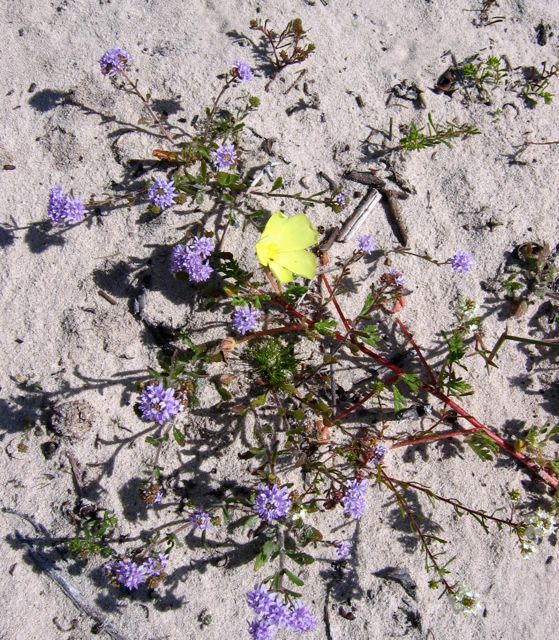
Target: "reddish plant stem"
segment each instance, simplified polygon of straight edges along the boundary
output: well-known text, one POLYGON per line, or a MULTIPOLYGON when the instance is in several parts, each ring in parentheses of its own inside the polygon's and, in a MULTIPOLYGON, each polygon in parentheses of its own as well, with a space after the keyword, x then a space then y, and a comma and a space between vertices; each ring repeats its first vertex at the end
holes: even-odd
POLYGON ((437 379, 432 370, 430 366, 423 355, 418 345, 414 340, 412 335, 407 328, 399 318, 395 316, 395 321, 402 331, 412 346, 419 358, 431 382, 431 384, 436 385, 437 383, 437 379))
POLYGON ((479 429, 473 428, 466 430, 458 430, 441 434, 437 436, 433 436, 408 440, 397 443, 391 446, 391 449, 395 449, 401 447, 414 445, 422 443, 434 442, 439 440, 461 436, 470 434, 479 431, 479 429))
POLYGON ((346 330, 349 332, 352 330, 352 327, 342 311, 340 306, 337 300, 334 292, 326 275, 322 273, 321 278, 336 309, 338 314, 339 315, 346 330))
MULTIPOLYGON (((431 385, 421 382, 421 388, 444 403, 472 425, 477 430, 481 430, 503 450, 520 463, 528 468, 555 490, 559 485, 559 480, 551 475, 522 453, 516 451, 501 438, 490 429, 481 423, 450 398, 431 385)), ((349 342, 363 353, 396 374, 396 379, 407 373, 382 356, 365 347, 352 336, 346 336, 336 331, 331 335, 337 340, 343 342, 349 342)), ((277 303, 293 316, 305 322, 311 329, 315 323, 279 298, 276 298, 277 303)), ((343 322, 345 317, 337 303, 336 308, 343 322)))
POLYGON ((300 324, 293 324, 291 325, 283 326, 266 329, 253 333, 241 338, 234 341, 238 344, 241 344, 258 338, 267 336, 304 330, 306 328, 300 324))

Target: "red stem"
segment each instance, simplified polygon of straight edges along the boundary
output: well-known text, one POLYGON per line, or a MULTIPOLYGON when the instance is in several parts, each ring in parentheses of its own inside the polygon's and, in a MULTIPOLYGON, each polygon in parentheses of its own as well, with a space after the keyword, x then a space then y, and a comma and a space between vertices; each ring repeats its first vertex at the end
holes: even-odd
POLYGON ((414 349, 420 360, 432 384, 435 385, 437 384, 437 379, 432 370, 430 366, 424 357, 419 347, 414 340, 412 334, 408 330, 401 320, 397 317, 395 317, 395 321, 398 325, 414 349))
MULTIPOLYGON (((527 467, 555 490, 559 485, 559 480, 548 473, 525 455, 516 451, 501 438, 490 429, 481 423, 455 402, 432 385, 422 382, 421 388, 441 401, 470 423, 477 430, 481 430, 503 450, 520 463, 527 467)), ((406 372, 390 362, 385 358, 369 349, 360 343, 352 336, 345 336, 338 332, 333 332, 332 337, 341 342, 348 341, 362 352, 377 362, 395 373, 396 380, 406 372)), ((275 300, 294 317, 305 321, 310 328, 314 327, 314 322, 280 299, 275 300)), ((336 301, 336 307, 344 325, 347 321, 336 301)))

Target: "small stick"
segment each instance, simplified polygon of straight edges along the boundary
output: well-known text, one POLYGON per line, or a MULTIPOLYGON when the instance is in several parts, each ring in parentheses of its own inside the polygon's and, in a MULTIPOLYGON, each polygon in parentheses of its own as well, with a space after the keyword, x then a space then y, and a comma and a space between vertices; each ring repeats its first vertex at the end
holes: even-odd
POLYGON ((351 239, 369 216, 373 208, 377 205, 381 198, 381 194, 375 189, 370 189, 353 213, 343 224, 337 239, 340 242, 344 242, 351 239))
POLYGON ((399 236, 398 240, 403 247, 408 246, 408 235, 407 228, 402 215, 398 200, 408 198, 408 194, 395 190, 387 188, 386 181, 375 175, 369 172, 351 171, 344 175, 349 180, 360 183, 374 186, 387 200, 388 207, 394 221, 399 236))
POLYGON ((104 291, 99 289, 98 294, 112 305, 117 305, 118 303, 114 298, 104 291))

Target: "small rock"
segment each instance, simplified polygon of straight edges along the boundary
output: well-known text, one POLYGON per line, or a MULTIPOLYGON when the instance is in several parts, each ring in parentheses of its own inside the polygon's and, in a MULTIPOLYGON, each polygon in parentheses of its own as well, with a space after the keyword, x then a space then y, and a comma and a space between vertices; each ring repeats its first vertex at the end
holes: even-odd
POLYGON ((40 447, 45 459, 50 460, 54 455, 59 447, 58 443, 54 441, 48 441, 41 444, 40 447))
POLYGON ((90 403, 84 400, 76 400, 57 405, 53 408, 50 422, 50 426, 53 432, 62 437, 73 439, 83 439, 91 429, 97 420, 98 415, 96 411, 90 403))

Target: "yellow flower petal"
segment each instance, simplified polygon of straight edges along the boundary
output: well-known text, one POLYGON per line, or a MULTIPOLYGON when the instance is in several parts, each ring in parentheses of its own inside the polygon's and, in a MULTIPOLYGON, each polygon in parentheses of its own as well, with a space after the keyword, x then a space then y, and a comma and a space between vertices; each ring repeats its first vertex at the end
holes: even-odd
POLYGON ((295 251, 279 252, 274 261, 274 262, 298 275, 302 276, 308 279, 312 279, 316 274, 317 266, 316 262, 317 262, 316 256, 305 250, 299 250, 295 251))
POLYGON ((300 214, 288 219, 282 230, 281 239, 277 239, 280 250, 296 250, 308 248, 318 243, 318 233, 312 224, 304 214, 300 214))
POLYGON ((318 243, 318 233, 304 213, 289 218, 281 212, 276 212, 271 216, 266 225, 259 241, 256 245, 256 252, 261 265, 269 267, 276 278, 283 283, 292 282, 294 273, 312 279, 316 274, 316 257, 305 249, 318 243))
POLYGON ((281 283, 286 284, 293 280, 293 273, 288 269, 283 267, 277 263, 272 260, 269 264, 269 268, 273 274, 281 283))

